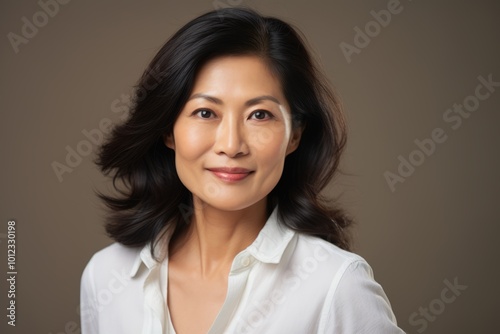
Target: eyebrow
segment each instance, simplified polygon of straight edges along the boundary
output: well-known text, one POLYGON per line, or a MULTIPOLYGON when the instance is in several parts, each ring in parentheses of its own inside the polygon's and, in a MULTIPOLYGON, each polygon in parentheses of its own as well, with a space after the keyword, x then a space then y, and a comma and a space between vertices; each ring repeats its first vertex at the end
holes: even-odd
MULTIPOLYGON (((251 99, 245 102, 245 106, 249 107, 259 103, 266 100, 271 101, 279 105, 281 105, 280 101, 274 97, 269 95, 263 95, 251 99)), ((223 103, 224 102, 220 99, 206 94, 200 93, 196 93, 198 94, 193 94, 189 99, 188 101, 197 98, 202 98, 207 100, 216 104, 222 105, 223 103)))

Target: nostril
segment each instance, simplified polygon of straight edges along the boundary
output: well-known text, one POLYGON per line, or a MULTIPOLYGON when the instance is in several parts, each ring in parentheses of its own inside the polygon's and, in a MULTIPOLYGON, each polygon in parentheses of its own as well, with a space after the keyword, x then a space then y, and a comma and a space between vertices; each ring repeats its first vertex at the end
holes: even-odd
POLYGON ((239 124, 232 120, 228 119, 221 122, 219 128, 217 132, 214 148, 217 154, 224 154, 230 157, 235 157, 239 156, 244 155, 248 152, 248 146, 246 143, 244 132, 241 128, 239 124))

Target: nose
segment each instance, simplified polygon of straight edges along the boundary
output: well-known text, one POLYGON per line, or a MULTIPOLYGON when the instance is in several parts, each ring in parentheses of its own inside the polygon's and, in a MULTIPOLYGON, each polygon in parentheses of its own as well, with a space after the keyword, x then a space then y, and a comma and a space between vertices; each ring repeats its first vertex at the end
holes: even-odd
POLYGON ((218 154, 224 154, 232 158, 247 155, 249 151, 249 148, 247 144, 246 137, 244 129, 244 125, 239 122, 238 118, 232 115, 228 115, 223 117, 217 128, 216 137, 214 147, 215 152, 218 154))

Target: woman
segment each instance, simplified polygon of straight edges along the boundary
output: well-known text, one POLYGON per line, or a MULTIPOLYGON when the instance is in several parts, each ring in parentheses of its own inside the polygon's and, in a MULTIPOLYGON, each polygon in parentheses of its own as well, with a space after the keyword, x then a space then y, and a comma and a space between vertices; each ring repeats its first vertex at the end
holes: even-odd
POLYGON ((207 13, 188 23, 169 39, 155 57, 139 82, 134 109, 126 122, 116 128, 100 152, 97 162, 104 173, 113 175, 118 196, 100 195, 110 209, 106 230, 116 243, 95 254, 83 273, 81 291, 82 333, 385 333, 401 333, 382 288, 373 279, 370 267, 361 257, 349 252, 348 220, 339 209, 327 207, 318 196, 335 173, 345 141, 345 126, 340 105, 318 73, 302 40, 293 28, 276 18, 263 17, 251 10, 234 8, 207 13))

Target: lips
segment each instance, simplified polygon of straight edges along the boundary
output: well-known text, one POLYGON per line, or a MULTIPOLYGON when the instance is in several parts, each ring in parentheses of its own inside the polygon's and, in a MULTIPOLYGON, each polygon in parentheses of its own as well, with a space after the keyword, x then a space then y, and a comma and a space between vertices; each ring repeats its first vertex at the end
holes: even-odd
POLYGON ((235 182, 240 181, 246 178, 253 173, 253 172, 254 171, 243 168, 231 167, 222 167, 218 168, 207 168, 207 169, 220 179, 227 182, 235 182))

